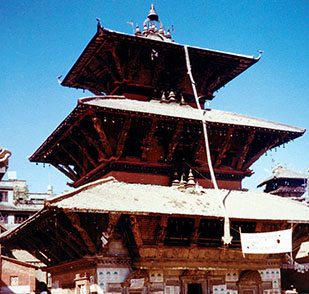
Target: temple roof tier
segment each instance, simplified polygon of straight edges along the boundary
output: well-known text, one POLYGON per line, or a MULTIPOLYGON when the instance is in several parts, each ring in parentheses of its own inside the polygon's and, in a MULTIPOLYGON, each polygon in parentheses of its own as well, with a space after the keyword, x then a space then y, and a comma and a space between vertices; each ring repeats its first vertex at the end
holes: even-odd
POLYGON ((199 187, 192 189, 184 189, 154 185, 138 184, 131 184, 118 181, 110 177, 89 184, 60 196, 56 196, 52 199, 47 200, 46 203, 49 207, 54 207, 77 212, 109 212, 144 214, 167 214, 193 216, 216 217, 223 218, 225 213, 218 199, 225 199, 225 204, 226 212, 230 219, 255 220, 284 220, 309 222, 309 207, 303 204, 261 192, 253 191, 234 191, 222 189, 216 190, 199 187), (276 207, 276 209, 265 209, 265 207, 276 207))
MULTIPOLYGON (((194 169, 194 176, 198 178, 203 177, 208 183, 209 171, 205 155, 204 139, 202 135, 201 114, 199 110, 190 106, 175 102, 160 101, 155 99, 147 102, 127 99, 122 96, 102 96, 79 99, 77 107, 69 115, 29 159, 35 162, 50 163, 66 175, 73 181, 72 186, 77 187, 108 175, 112 172, 117 172, 119 179, 124 180, 125 173, 131 173, 127 180, 133 182, 142 180, 146 183, 169 185, 176 170, 180 174, 184 172, 188 173, 190 167, 194 169), (143 173, 142 179, 136 176, 143 173)), ((235 182, 240 182, 243 177, 251 175, 249 168, 258 158, 268 150, 301 136, 305 130, 295 127, 233 113, 215 110, 205 110, 204 114, 207 120, 212 160, 218 179, 233 181, 226 184, 236 189, 241 187, 235 182)))
MULTIPOLYGON (((117 32, 103 28, 99 23, 98 30, 62 82, 63 86, 86 89, 97 95, 121 95, 125 94, 128 98, 144 100, 149 96, 165 91, 176 90, 181 91, 187 101, 194 102, 193 93, 187 71, 184 46, 176 43, 150 38, 141 34, 135 36, 117 32)), ((260 59, 249 56, 236 54, 189 46, 188 48, 192 70, 196 85, 198 94, 201 98, 211 100, 215 92, 259 60, 260 59)))
MULTIPOLYGON (((155 260, 161 261, 159 251, 175 263, 182 261, 182 266, 189 268, 191 263, 202 259, 203 266, 208 265, 206 256, 215 256, 216 265, 229 266, 229 260, 238 257, 243 260, 240 244, 239 226, 245 232, 262 232, 291 227, 290 222, 295 222, 293 233, 293 245, 296 249, 302 240, 306 239, 308 233, 309 209, 306 205, 290 200, 259 192, 204 189, 200 187, 183 189, 153 185, 131 184, 117 181, 110 177, 89 184, 46 201, 44 208, 13 230, 2 233, 0 239, 4 251, 14 248, 21 248, 29 251, 48 266, 56 266, 61 263, 77 260, 82 258, 105 257, 109 256, 102 246, 102 233, 107 232, 108 242, 119 241, 119 236, 127 245, 129 256, 135 262, 146 262, 150 256, 155 260), (219 202, 220 197, 225 198, 225 204, 227 212, 230 217, 233 239, 229 249, 222 247, 223 220, 224 212, 219 202), (184 263, 183 254, 188 254, 188 261, 184 263), (224 249, 224 257, 219 257, 224 249), (199 233, 194 235, 193 230, 199 233)), ((249 254, 246 260, 250 266, 265 268, 265 263, 270 256, 266 254, 249 254)), ((279 254, 275 258, 284 258, 284 254, 279 254)))

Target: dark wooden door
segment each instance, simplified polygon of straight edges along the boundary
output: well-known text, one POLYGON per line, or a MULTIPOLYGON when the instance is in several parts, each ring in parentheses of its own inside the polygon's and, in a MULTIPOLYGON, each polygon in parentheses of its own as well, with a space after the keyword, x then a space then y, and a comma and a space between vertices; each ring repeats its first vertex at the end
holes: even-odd
POLYGON ((187 294, 203 294, 202 291, 202 285, 199 283, 195 284, 188 284, 188 289, 187 294))

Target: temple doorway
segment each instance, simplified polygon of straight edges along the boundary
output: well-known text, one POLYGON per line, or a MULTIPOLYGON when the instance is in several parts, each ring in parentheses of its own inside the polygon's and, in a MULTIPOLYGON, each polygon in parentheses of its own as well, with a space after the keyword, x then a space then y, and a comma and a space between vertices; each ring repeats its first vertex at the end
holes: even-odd
POLYGON ((261 279, 260 275, 258 271, 245 271, 240 275, 240 279, 238 283, 239 290, 239 294, 259 294, 261 289, 261 279))
POLYGON ((200 294, 204 293, 202 291, 202 284, 198 283, 191 283, 193 284, 188 284, 188 289, 187 294, 200 294))

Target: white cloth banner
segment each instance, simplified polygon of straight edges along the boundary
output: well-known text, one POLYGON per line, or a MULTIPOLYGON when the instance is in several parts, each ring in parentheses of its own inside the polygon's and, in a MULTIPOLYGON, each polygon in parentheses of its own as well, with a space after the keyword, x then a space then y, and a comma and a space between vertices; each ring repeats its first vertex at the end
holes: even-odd
POLYGON ((309 241, 307 242, 302 242, 299 250, 296 256, 296 259, 305 257, 309 256, 309 241))
POLYGON ((289 230, 284 230, 272 232, 260 233, 240 233, 242 252, 245 253, 259 254, 270 253, 283 253, 292 251, 292 229, 287 229, 289 230))

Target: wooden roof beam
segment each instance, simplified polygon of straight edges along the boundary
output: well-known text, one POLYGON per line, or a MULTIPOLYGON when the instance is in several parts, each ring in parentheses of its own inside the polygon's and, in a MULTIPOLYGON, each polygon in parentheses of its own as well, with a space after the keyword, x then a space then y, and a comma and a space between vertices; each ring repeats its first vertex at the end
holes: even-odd
POLYGON ((122 156, 125 144, 124 146, 124 144, 126 140, 129 129, 130 129, 132 120, 131 115, 127 115, 123 123, 122 132, 121 132, 119 137, 117 141, 118 141, 116 149, 116 157, 119 158, 122 156))
POLYGON ((201 132, 200 137, 196 145, 196 152, 194 152, 193 161, 196 161, 198 159, 202 152, 206 151, 205 150, 204 146, 204 142, 205 142, 203 134, 201 132))
POLYGON ((262 149, 254 156, 250 159, 244 163, 242 169, 245 170, 247 169, 260 157, 268 150, 272 149, 275 146, 280 142, 280 138, 281 140, 287 135, 283 135, 283 136, 274 140, 272 139, 270 139, 268 144, 267 145, 267 146, 262 149))
MULTIPOLYGON (((90 91, 96 95, 99 96, 103 95, 102 94, 102 92, 105 92, 105 88, 104 91, 100 91, 97 88, 97 84, 88 82, 84 82, 84 83, 86 87, 83 87, 79 85, 80 88, 82 89, 86 89, 90 91)), ((76 88, 78 88, 77 86, 76 88)))
POLYGON ((201 218, 200 217, 196 217, 198 218, 195 218, 195 221, 193 230, 191 238, 191 242, 190 246, 192 247, 196 247, 197 246, 197 242, 199 237, 199 230, 201 218))
POLYGON ((167 228, 168 218, 166 215, 162 215, 161 218, 160 226, 159 231, 158 237, 157 239, 158 245, 163 246, 165 238, 167 232, 167 228))
POLYGON ((77 179, 77 175, 70 169, 68 170, 70 171, 68 171, 62 167, 59 165, 61 164, 51 163, 53 166, 61 172, 65 174, 67 176, 73 181, 76 181, 77 179))
POLYGON ((74 259, 77 256, 72 255, 71 251, 74 252, 80 258, 83 256, 80 251, 80 247, 78 247, 74 244, 71 241, 69 234, 66 234, 64 235, 59 232, 61 232, 59 228, 61 226, 59 226, 55 229, 47 222, 46 221, 46 225, 49 231, 51 231, 55 237, 52 236, 52 234, 48 234, 48 237, 52 239, 55 244, 60 243, 60 246, 67 255, 74 259), (67 247, 67 249, 64 248, 67 247))
POLYGON ((88 75, 94 80, 97 85, 101 84, 100 83, 100 81, 94 73, 89 67, 88 65, 86 68, 85 66, 85 71, 87 75, 88 77, 88 75))
POLYGON ((56 242, 55 244, 51 243, 49 247, 45 246, 47 245, 43 243, 40 238, 36 238, 35 241, 38 245, 38 249, 39 247, 42 254, 43 252, 43 254, 51 259, 52 263, 59 263, 60 261, 60 260, 59 256, 52 251, 51 248, 54 244, 54 247, 57 248, 56 242), (43 247, 43 251, 42 249, 43 247))
POLYGON ((31 239, 28 239, 24 241, 27 242, 27 246, 28 245, 35 249, 36 255, 37 253, 40 258, 38 259, 42 258, 44 263, 47 262, 52 263, 56 263, 60 262, 60 260, 58 256, 54 254, 50 249, 49 251, 45 244, 44 245, 40 238, 36 238, 35 240, 31 239))
MULTIPOLYGON (((55 153, 54 151, 56 146, 57 147, 59 143, 60 145, 59 141, 64 138, 72 131, 74 127, 78 126, 80 122, 87 114, 85 111, 81 116, 79 116, 75 114, 74 117, 77 118, 73 123, 69 124, 68 123, 65 125, 69 125, 68 129, 65 131, 64 132, 61 137, 60 140, 55 140, 54 141, 51 145, 48 150, 49 152, 50 153, 54 155, 55 153)), ((60 160, 59 162, 61 162, 60 160)))
POLYGON ((121 216, 121 213, 109 213, 109 218, 108 223, 107 232, 110 236, 113 233, 115 228, 118 223, 119 220, 121 216))
POLYGON ((92 61, 94 57, 98 55, 99 51, 105 46, 108 41, 108 39, 105 39, 99 47, 93 52, 92 53, 90 56, 92 56, 87 60, 88 61, 84 63, 82 67, 79 68, 77 72, 78 74, 75 80, 79 80, 78 79, 82 73, 84 68, 88 67, 88 66, 92 61))
MULTIPOLYGON (((64 242, 62 238, 59 238, 59 234, 57 234, 57 238, 52 236, 52 234, 44 233, 42 229, 40 232, 41 237, 42 236, 45 236, 46 238, 51 240, 51 244, 56 244, 57 247, 55 248, 59 249, 59 248, 68 256, 72 259, 76 259, 76 255, 73 254, 74 251, 69 248, 64 248, 67 247, 68 247, 66 240, 64 242)), ((57 256, 56 254, 55 256, 57 256)))
POLYGON ((72 184, 71 185, 71 186, 76 187, 83 185, 85 183, 89 182, 89 179, 94 176, 103 169, 108 166, 108 164, 114 160, 114 158, 111 158, 111 160, 108 160, 104 161, 96 167, 90 171, 85 175, 81 177, 72 184))
MULTIPOLYGON (((95 167, 97 164, 97 163, 93 157, 89 154, 88 149, 83 146, 78 142, 70 135, 68 135, 68 137, 77 147, 81 152, 81 154, 85 154, 86 157, 89 162, 95 167)), ((92 136, 88 136, 87 138, 87 142, 89 142, 93 141, 91 137, 92 136)))
POLYGON ((108 157, 111 157, 113 155, 112 148, 108 139, 103 129, 102 123, 101 120, 95 117, 91 117, 93 124, 94 128, 97 132, 101 142, 104 147, 105 153, 106 153, 108 157))
MULTIPOLYGON (((83 250, 86 253, 88 253, 88 248, 84 245, 83 241, 76 237, 76 233, 74 236, 67 228, 63 226, 59 226, 57 229, 58 231, 61 235, 65 235, 68 241, 71 245, 69 246, 72 246, 76 248, 74 242, 75 243, 76 243, 78 247, 77 248, 79 251, 83 250)), ((80 251, 80 253, 83 257, 83 255, 80 251)), ((75 228, 74 229, 75 231, 75 228)))
POLYGON ((248 136, 247 140, 244 147, 243 148, 242 152, 241 152, 238 160, 236 164, 236 168, 237 170, 241 170, 244 164, 244 161, 249 151, 251 145, 255 136, 256 131, 252 131, 248 136))
MULTIPOLYGON (((91 135, 90 137, 89 135, 84 129, 80 128, 79 129, 79 130, 86 139, 97 151, 99 156, 99 161, 103 161, 101 160, 106 159, 106 156, 102 150, 103 148, 103 146, 99 146, 98 141, 93 139, 91 135)), ((96 115, 96 113, 92 111, 93 112, 89 112, 90 117, 95 117, 96 115)))
POLYGON ((218 168, 221 164, 222 160, 225 156, 226 153, 229 149, 231 145, 231 140, 233 136, 233 132, 234 130, 233 128, 229 128, 229 130, 226 136, 219 153, 217 157, 216 161, 214 165, 215 168, 218 168))
POLYGON ((107 252, 109 248, 110 240, 111 240, 115 230, 116 225, 117 225, 119 220, 121 216, 121 214, 119 213, 110 213, 109 216, 108 225, 106 231, 108 235, 108 242, 103 248, 103 254, 107 252))
POLYGON ((100 55, 96 55, 95 57, 103 66, 101 67, 104 67, 104 70, 108 70, 107 71, 112 78, 113 79, 111 80, 118 81, 120 80, 116 77, 115 73, 111 70, 111 66, 108 64, 106 62, 100 55))
POLYGON ((135 53, 134 51, 133 53, 134 55, 130 57, 129 62, 130 62, 127 68, 130 69, 128 76, 128 79, 129 81, 134 80, 133 77, 135 75, 140 72, 140 67, 137 63, 141 61, 140 57, 141 55, 141 51, 142 47, 140 45, 135 53))
POLYGON ((180 136, 183 130, 184 126, 184 122, 181 120, 179 121, 178 121, 175 132, 171 141, 169 144, 169 149, 167 153, 167 157, 166 158, 168 162, 172 161, 175 150, 179 143, 181 139, 181 136, 180 136))
POLYGON ((150 149, 150 147, 152 140, 153 136, 155 132, 158 120, 158 118, 153 118, 150 128, 150 129, 148 133, 144 139, 143 141, 142 148, 143 149, 142 156, 141 155, 142 160, 146 161, 147 159, 147 155, 150 149))
POLYGON ((46 254, 41 253, 40 249, 36 246, 36 244, 31 241, 33 240, 26 240, 22 238, 18 241, 23 244, 23 249, 27 249, 25 250, 28 251, 32 254, 38 259, 44 263, 45 265, 50 266, 51 264, 51 260, 48 259, 45 255, 46 254))
POLYGON ((60 148, 60 149, 66 153, 71 160, 75 162, 76 166, 81 170, 83 176, 86 172, 86 171, 84 167, 80 162, 80 161, 73 156, 70 151, 69 151, 62 145, 58 147, 60 148))
POLYGON ((81 222, 79 216, 75 213, 71 212, 67 212, 66 215, 71 222, 73 226, 80 234, 84 242, 88 249, 88 250, 91 254, 95 254, 97 251, 97 249, 94 243, 90 237, 86 229, 81 226, 81 222))
MULTIPOLYGON (((152 70, 151 73, 151 83, 153 84, 157 84, 157 80, 158 81, 160 76, 159 76, 165 68, 166 62, 165 58, 166 54, 167 53, 162 50, 160 52, 160 56, 157 57, 155 63, 155 70, 152 70)), ((174 90, 176 90, 175 88, 174 90)))
POLYGON ((130 225, 134 238, 135 242, 138 247, 142 247, 143 245, 142 235, 140 229, 136 216, 132 215, 130 217, 130 225))
POLYGON ((115 46, 111 46, 111 48, 110 52, 111 52, 115 62, 118 72, 119 76, 122 77, 123 80, 124 76, 123 75, 121 63, 116 53, 116 46, 114 45, 115 46))

